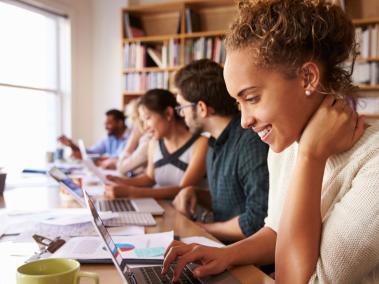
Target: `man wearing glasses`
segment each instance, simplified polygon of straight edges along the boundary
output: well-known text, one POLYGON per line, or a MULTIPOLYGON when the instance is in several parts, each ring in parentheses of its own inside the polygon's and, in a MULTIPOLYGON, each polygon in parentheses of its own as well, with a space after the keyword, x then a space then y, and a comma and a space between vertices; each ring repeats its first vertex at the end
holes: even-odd
POLYGON ((223 68, 212 60, 202 59, 191 63, 179 70, 175 77, 175 84, 178 89, 177 101, 179 105, 175 110, 181 115, 192 132, 208 132, 210 136, 207 157, 207 174, 209 190, 192 187, 185 188, 178 194, 173 202, 175 207, 184 214, 193 218, 198 204, 213 211, 213 223, 198 222, 203 228, 220 240, 231 242, 240 240, 258 231, 264 224, 264 219, 267 214, 268 190, 267 145, 262 142, 257 134, 249 130, 243 130, 240 124, 241 117, 235 101, 228 94, 223 77, 223 68))

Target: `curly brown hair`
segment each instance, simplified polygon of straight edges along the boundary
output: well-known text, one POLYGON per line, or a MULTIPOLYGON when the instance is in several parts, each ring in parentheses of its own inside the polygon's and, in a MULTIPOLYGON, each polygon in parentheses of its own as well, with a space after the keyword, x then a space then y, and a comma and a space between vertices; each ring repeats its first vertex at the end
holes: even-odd
POLYGON ((343 64, 351 55, 354 61, 356 53, 355 30, 350 19, 340 7, 322 0, 243 0, 238 3, 239 15, 232 24, 225 41, 227 50, 235 50, 249 47, 253 49, 252 55, 259 66, 267 68, 278 67, 289 77, 294 77, 305 62, 311 60, 322 64, 324 70, 322 88, 324 92, 346 94, 351 93, 355 89, 352 84, 351 79, 354 64, 351 65, 351 70, 346 70, 343 64))

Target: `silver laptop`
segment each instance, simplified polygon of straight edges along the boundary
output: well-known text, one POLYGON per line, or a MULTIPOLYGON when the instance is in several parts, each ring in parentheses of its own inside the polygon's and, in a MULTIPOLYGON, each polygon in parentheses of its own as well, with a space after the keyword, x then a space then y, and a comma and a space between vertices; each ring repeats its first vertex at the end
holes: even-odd
POLYGON ((97 153, 88 153, 84 143, 84 140, 82 139, 78 139, 78 147, 81 154, 82 159, 95 159, 100 157, 101 155, 97 153))
MULTIPOLYGON (((152 198, 123 199, 118 199, 108 200, 102 199, 96 200, 96 204, 97 208, 101 211, 108 211, 117 212, 132 211, 144 213, 149 213, 155 215, 160 215, 164 214, 164 209, 152 198)), ((52 167, 47 173, 52 177, 59 183, 63 185, 77 202, 83 207, 85 207, 84 195, 81 187, 76 184, 73 180, 60 170, 56 167, 52 167)))
POLYGON ((82 159, 85 160, 89 158, 87 152, 84 142, 82 139, 78 139, 78 145, 81 155, 82 159))
MULTIPOLYGON (((104 224, 97 211, 95 205, 86 193, 84 193, 87 205, 92 215, 95 229, 104 242, 107 249, 110 252, 112 260, 125 283, 136 283, 140 284, 151 283, 170 283, 173 275, 173 267, 170 267, 170 271, 165 275, 161 275, 162 266, 151 266, 134 268, 130 268, 120 254, 116 245, 104 224)), ((214 284, 212 283, 225 284, 234 284, 241 283, 229 272, 224 272, 216 276, 201 278, 196 278, 191 271, 197 266, 194 263, 186 266, 178 282, 175 283, 199 283, 203 284, 207 283, 214 284)))

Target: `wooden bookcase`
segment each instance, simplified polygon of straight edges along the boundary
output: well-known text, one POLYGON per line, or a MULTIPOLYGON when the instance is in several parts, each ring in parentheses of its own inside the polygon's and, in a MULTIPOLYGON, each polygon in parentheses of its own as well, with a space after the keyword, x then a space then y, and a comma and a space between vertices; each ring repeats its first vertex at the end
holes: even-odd
POLYGON ((148 87, 161 87, 168 88, 174 91, 172 82, 174 73, 184 65, 192 60, 206 57, 214 59, 223 64, 225 53, 221 39, 225 36, 229 25, 236 15, 236 2, 232 0, 184 0, 164 3, 136 5, 122 9, 122 45, 124 53, 123 71, 124 83, 124 90, 122 104, 126 104, 132 99, 143 94, 148 87), (126 14, 133 17, 141 24, 144 35, 139 37, 127 38, 126 23, 126 14), (146 50, 154 51, 162 62, 158 66, 146 50), (131 49, 138 54, 136 58, 144 58, 135 62, 130 57, 131 49), (190 31, 188 23, 190 17, 192 24, 190 31), (141 47, 142 51, 135 51, 141 47), (191 18, 188 13, 193 14, 191 18), (195 56, 195 49, 198 53, 195 56))
MULTIPOLYGON (((122 97, 122 105, 126 105, 130 100, 145 93, 146 87, 136 86, 127 86, 127 77, 130 83, 146 81, 149 76, 154 78, 160 76, 159 80, 165 83, 157 86, 170 89, 174 91, 172 81, 175 72, 184 65, 195 58, 187 56, 192 43, 201 39, 207 40, 213 40, 212 50, 214 54, 214 43, 216 39, 223 38, 237 11, 235 0, 176 0, 176 1, 154 4, 133 5, 122 9, 122 45, 124 52, 123 74, 124 78, 124 91, 122 97), (125 58, 131 53, 125 47, 136 45, 152 49, 158 49, 162 58, 162 49, 164 45, 167 49, 170 44, 175 43, 177 50, 177 58, 172 63, 168 58, 163 66, 148 66, 144 63, 137 66, 131 66, 130 61, 125 67, 125 58), (126 36, 125 19, 126 13, 138 19, 142 26, 143 36, 130 38, 126 36), (189 32, 187 23, 188 17, 188 9, 196 15, 197 31, 189 32)), ((345 0, 345 9, 352 19, 355 26, 365 29, 379 25, 379 0, 345 0)), ((358 83, 360 90, 357 101, 365 100, 372 104, 377 104, 378 111, 365 114, 371 118, 379 118, 379 84, 368 82, 363 84, 358 83)), ((376 56, 357 57, 357 63, 379 63, 379 49, 376 56)), ((223 63, 223 55, 215 61, 223 63)), ((209 56, 205 54, 199 55, 196 59, 209 56)), ((148 57, 146 50, 143 50, 144 56, 148 57)), ((168 51, 167 57, 171 57, 168 51)))
POLYGON ((354 74, 364 74, 363 77, 369 76, 371 78, 365 80, 368 82, 356 82, 360 88, 360 91, 358 95, 358 110, 369 118, 375 119, 379 119, 379 16, 377 17, 365 17, 353 19, 353 22, 356 27, 356 32, 359 46, 357 47, 360 52, 356 59, 354 74), (362 35, 362 30, 367 35, 365 36, 362 35))
MULTIPOLYGON (((379 28, 379 1, 375 0, 345 0, 345 6, 346 12, 353 20, 354 25, 356 26, 356 30, 364 31, 368 32, 368 41, 364 44, 360 41, 361 45, 369 44, 368 50, 364 51, 361 49, 368 49, 363 46, 359 46, 358 48, 362 53, 356 58, 355 73, 362 72, 358 69, 360 65, 376 65, 377 77, 376 82, 370 79, 370 82, 362 83, 358 83, 360 90, 358 97, 358 110, 369 118, 375 119, 379 119, 379 81, 378 83, 379 75, 379 32, 377 32, 376 45, 376 50, 374 51, 371 45, 373 31, 379 28), (365 111, 366 107, 369 111, 365 111)), ((370 72, 374 69, 373 67, 370 72)))

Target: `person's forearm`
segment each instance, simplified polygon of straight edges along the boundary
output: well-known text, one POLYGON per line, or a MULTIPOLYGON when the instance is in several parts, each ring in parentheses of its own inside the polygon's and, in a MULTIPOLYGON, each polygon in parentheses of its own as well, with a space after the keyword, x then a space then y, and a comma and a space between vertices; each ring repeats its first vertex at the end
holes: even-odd
POLYGON ((266 226, 253 235, 245 239, 228 246, 228 250, 230 251, 230 265, 234 266, 241 265, 246 265, 251 264, 260 265, 271 264, 275 262, 275 257, 276 233, 271 229, 266 226))
POLYGON ((170 187, 154 188, 134 187, 130 189, 130 196, 128 197, 137 198, 145 198, 164 199, 173 199, 180 190, 180 188, 178 187, 170 187))
POLYGON ((139 176, 131 178, 123 178, 122 182, 121 183, 125 185, 132 186, 142 187, 144 186, 149 187, 154 185, 154 182, 148 175, 144 174, 139 176))
POLYGON ((239 218, 238 216, 234 218, 224 222, 218 222, 209 224, 205 224, 204 227, 207 231, 218 239, 222 241, 238 241, 243 239, 246 237, 242 231, 239 225, 239 218))
POLYGON ((80 149, 79 148, 75 143, 71 142, 69 146, 73 152, 80 152, 80 149))
POLYGON ((321 227, 321 221, 320 204, 322 183, 325 165, 326 161, 299 155, 291 181, 282 213, 277 240, 276 267, 276 276, 279 281, 285 283, 306 283, 314 272, 319 254, 321 227))
POLYGON ((118 163, 118 169, 122 174, 126 174, 127 172, 132 171, 141 166, 142 166, 146 165, 147 161, 147 157, 140 153, 134 153, 128 157, 125 158, 118 163))

